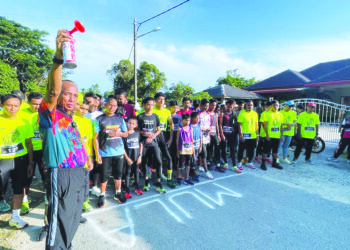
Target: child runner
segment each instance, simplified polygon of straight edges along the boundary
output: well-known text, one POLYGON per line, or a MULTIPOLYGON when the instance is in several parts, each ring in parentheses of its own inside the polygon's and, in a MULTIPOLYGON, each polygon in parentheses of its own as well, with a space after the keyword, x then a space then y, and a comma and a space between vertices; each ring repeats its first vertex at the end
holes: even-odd
POLYGON ((198 162, 198 156, 202 149, 202 134, 199 122, 199 115, 197 112, 193 112, 190 114, 191 122, 190 127, 192 128, 194 145, 194 153, 192 159, 190 173, 191 176, 193 181, 199 182, 199 177, 200 175, 196 167, 196 165, 198 162))
MULTIPOLYGON (((194 185, 194 184, 189 178, 190 165, 191 163, 194 151, 193 146, 193 141, 194 143, 192 128, 189 126, 190 122, 190 115, 186 113, 182 115, 182 122, 183 126, 178 129, 176 142, 177 144, 177 150, 178 148, 177 154, 179 158, 180 163, 185 162, 185 181, 184 179, 185 184, 190 185, 194 185)), ((180 172, 180 168, 178 168, 178 173, 180 172)))

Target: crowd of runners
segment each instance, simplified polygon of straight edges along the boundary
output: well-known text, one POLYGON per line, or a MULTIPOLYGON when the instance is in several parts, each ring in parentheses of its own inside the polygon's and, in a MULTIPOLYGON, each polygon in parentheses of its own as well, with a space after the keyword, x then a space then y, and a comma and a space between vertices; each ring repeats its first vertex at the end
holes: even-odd
MULTIPOLYGON (((136 111, 132 102, 128 102, 127 93, 123 90, 118 90, 104 101, 102 97, 92 92, 86 93, 79 102, 76 86, 70 81, 64 80, 62 85, 60 41, 70 39, 59 33, 53 67, 49 75, 48 93, 46 97, 38 93, 29 93, 26 103, 19 90, 1 97, 2 109, 0 113, 0 212, 7 212, 12 208, 5 199, 5 194, 10 178, 13 190, 12 213, 9 225, 18 228, 23 228, 29 224, 20 216, 30 212, 30 203, 29 194, 35 168, 38 167, 43 186, 47 193, 45 197, 45 226, 43 232, 47 233, 47 249, 53 249, 63 242, 64 247, 69 247, 77 226, 70 219, 75 208, 78 223, 86 221, 81 215, 81 211, 88 212, 93 208, 89 201, 89 195, 98 197, 96 207, 100 208, 106 206, 106 190, 108 180, 113 179, 115 190, 114 198, 117 203, 124 203, 131 198, 152 190, 151 185, 158 193, 166 193, 166 187, 173 189, 181 185, 194 185, 203 178, 213 179, 212 170, 221 173, 232 171, 238 174, 246 168, 254 169, 259 167, 266 172, 268 166, 282 170, 284 165, 297 163, 303 146, 305 149, 305 162, 312 165, 311 152, 314 138, 318 136, 320 120, 315 110, 315 103, 308 103, 306 110, 295 110, 293 101, 286 101, 281 111, 279 101, 266 101, 256 108, 252 100, 244 101, 227 100, 220 104, 216 99, 193 101, 188 97, 184 97, 181 103, 171 100, 166 100, 164 94, 159 92, 142 100, 142 109, 136 111), (288 150, 293 135, 299 139, 294 154, 288 150), (68 195, 74 185, 80 192, 77 205, 77 197, 68 195), (68 193, 58 187, 67 186, 68 193), (229 155, 231 162, 226 159, 229 155)), ((335 161, 350 143, 350 121, 345 119, 342 126, 342 137, 339 147, 329 159, 335 161)), ((348 146, 348 163, 350 163, 350 151, 348 146)))

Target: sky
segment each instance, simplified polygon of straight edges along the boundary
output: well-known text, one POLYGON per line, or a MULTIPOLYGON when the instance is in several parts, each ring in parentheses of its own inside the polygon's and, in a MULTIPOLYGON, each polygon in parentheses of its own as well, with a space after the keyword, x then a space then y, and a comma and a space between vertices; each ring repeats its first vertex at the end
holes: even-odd
MULTIPOLYGON (((153 64, 166 75, 167 87, 180 81, 189 84, 198 92, 216 84, 217 79, 226 75, 226 71, 237 69, 239 74, 247 78, 262 80, 288 69, 300 71, 317 63, 349 58, 350 54, 350 0, 264 0, 191 0, 181 6, 142 24, 138 31, 138 36, 160 26, 161 31, 153 32, 137 40, 137 65, 143 61, 153 64)), ((113 90, 113 81, 105 72, 122 59, 130 59, 133 64, 133 54, 129 57, 133 42, 133 24, 134 18, 140 23, 184 1, 185 0, 84 0, 57 1, 29 0, 8 1, 0 0, 1 6, 0 15, 29 28, 48 32, 45 43, 51 48, 55 49, 55 39, 58 29, 72 29, 74 20, 80 20, 86 29, 85 33, 75 33, 76 44, 77 68, 71 71, 69 78, 76 82, 79 88, 88 88, 92 85, 98 83, 102 92, 113 90)))

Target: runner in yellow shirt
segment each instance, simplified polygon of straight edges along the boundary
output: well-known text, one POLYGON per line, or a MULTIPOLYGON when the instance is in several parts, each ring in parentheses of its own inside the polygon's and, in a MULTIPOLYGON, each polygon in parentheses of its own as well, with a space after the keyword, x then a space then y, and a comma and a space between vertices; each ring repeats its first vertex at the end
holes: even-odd
POLYGON ((243 157, 243 153, 246 148, 246 153, 248 157, 248 163, 246 163, 246 166, 252 169, 256 169, 252 162, 254 155, 254 151, 258 138, 257 136, 259 132, 258 129, 258 115, 253 109, 254 105, 252 100, 245 103, 245 112, 240 112, 237 119, 238 123, 239 141, 238 156, 237 154, 238 164, 238 168, 242 164, 241 161, 243 157))
POLYGON ((17 95, 9 94, 2 97, 2 102, 4 106, 3 112, 0 116, 0 162, 1 174, 0 172, 1 183, 0 206, 2 211, 9 211, 7 204, 4 200, 3 194, 6 193, 4 189, 10 175, 12 180, 13 196, 13 205, 12 216, 9 222, 10 225, 19 229, 28 226, 28 223, 20 217, 20 210, 23 200, 24 187, 27 177, 32 175, 33 168, 32 164, 33 160, 33 148, 31 140, 34 136, 33 127, 17 114, 20 108, 21 100, 17 95))
POLYGON ((277 154, 280 141, 283 141, 283 135, 282 131, 283 127, 283 115, 278 111, 279 107, 279 101, 275 100, 271 102, 271 110, 264 116, 263 120, 263 127, 265 131, 266 135, 266 140, 263 146, 263 156, 262 163, 260 167, 263 170, 267 170, 265 162, 266 161, 266 157, 269 152, 269 148, 271 147, 273 156, 273 161, 271 166, 278 169, 283 169, 283 167, 277 162, 278 156, 277 154))
POLYGON ((301 150, 306 143, 305 162, 313 165, 313 163, 310 159, 313 145, 315 137, 318 136, 319 126, 320 122, 318 114, 314 112, 316 107, 316 103, 308 103, 307 110, 303 112, 298 116, 297 120, 298 132, 297 130, 298 137, 298 141, 296 149, 294 153, 294 158, 292 162, 293 164, 297 163, 298 158, 301 152, 301 150))
POLYGON ((296 132, 295 129, 297 117, 297 116, 296 112, 291 108, 295 105, 293 101, 286 101, 284 110, 280 111, 280 112, 283 116, 283 137, 284 135, 283 141, 280 142, 278 152, 278 156, 282 147, 283 149, 283 157, 282 161, 288 164, 291 164, 291 162, 288 158, 288 149, 291 141, 296 132))

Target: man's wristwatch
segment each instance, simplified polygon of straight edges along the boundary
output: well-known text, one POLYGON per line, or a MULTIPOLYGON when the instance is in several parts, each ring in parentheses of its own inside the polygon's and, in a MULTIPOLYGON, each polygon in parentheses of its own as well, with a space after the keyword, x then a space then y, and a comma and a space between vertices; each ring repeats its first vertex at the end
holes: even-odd
POLYGON ((60 65, 63 64, 63 59, 58 59, 54 57, 53 58, 53 62, 60 65))

